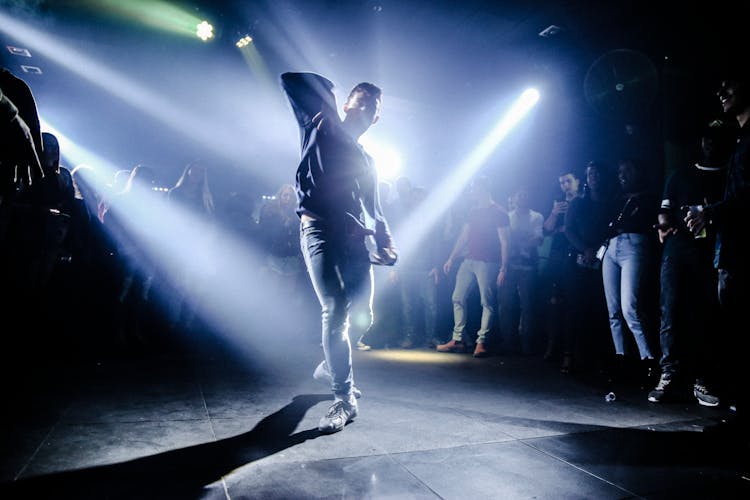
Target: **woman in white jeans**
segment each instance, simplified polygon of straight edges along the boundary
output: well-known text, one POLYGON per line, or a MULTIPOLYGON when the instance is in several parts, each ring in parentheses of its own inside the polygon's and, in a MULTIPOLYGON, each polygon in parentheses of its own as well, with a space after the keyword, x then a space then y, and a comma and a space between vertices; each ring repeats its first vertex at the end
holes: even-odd
POLYGON ((612 235, 605 244, 606 248, 602 261, 602 275, 609 317, 610 328, 616 354, 623 357, 626 353, 624 327, 625 322, 634 337, 640 359, 647 364, 647 376, 656 375, 656 358, 650 347, 653 336, 649 318, 647 281, 651 267, 655 261, 655 249, 653 227, 659 205, 658 196, 647 190, 645 174, 637 162, 631 159, 619 161, 618 176, 622 192, 622 208, 610 225, 612 235))

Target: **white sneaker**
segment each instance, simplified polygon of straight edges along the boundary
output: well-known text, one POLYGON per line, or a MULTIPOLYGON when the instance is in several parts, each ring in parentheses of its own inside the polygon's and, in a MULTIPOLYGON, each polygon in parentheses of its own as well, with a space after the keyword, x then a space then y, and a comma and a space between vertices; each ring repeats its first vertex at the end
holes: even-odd
POLYGON ((365 344, 362 340, 358 340, 356 344, 356 349, 360 351, 368 351, 372 349, 373 348, 369 345, 365 344))
POLYGON ((665 399, 670 391, 671 378, 667 375, 661 374, 659 381, 656 387, 649 393, 648 397, 648 401, 656 403, 661 402, 665 399))
POLYGON ((329 409, 325 416, 320 419, 318 428, 319 432, 328 434, 340 431, 358 415, 358 406, 355 398, 350 398, 347 400, 337 400, 329 409))
POLYGON ((710 393, 707 387, 703 384, 697 381, 694 385, 693 393, 697 400, 700 405, 711 407, 717 407, 720 403, 720 398, 710 393))

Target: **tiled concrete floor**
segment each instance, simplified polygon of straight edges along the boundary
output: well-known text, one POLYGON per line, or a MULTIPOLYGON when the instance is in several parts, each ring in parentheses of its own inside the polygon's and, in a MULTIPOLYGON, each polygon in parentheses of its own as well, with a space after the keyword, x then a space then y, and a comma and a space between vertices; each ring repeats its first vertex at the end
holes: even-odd
POLYGON ((441 354, 425 350, 378 350, 354 353, 357 385, 363 390, 359 417, 338 434, 323 436, 316 431, 317 422, 331 401, 326 389, 310 378, 321 353, 317 344, 307 343, 284 350, 244 349, 242 355, 227 355, 228 350, 212 347, 198 355, 171 352, 139 358, 65 364, 19 387, 5 413, 0 464, 0 498, 134 498, 185 499, 304 498, 524 498, 750 498, 747 459, 701 433, 702 427, 727 415, 728 409, 700 407, 692 400, 655 405, 647 402, 643 390, 627 384, 617 388, 617 401, 606 403, 603 396, 608 389, 590 376, 562 376, 555 367, 535 358, 493 357, 479 360, 463 354, 441 354))

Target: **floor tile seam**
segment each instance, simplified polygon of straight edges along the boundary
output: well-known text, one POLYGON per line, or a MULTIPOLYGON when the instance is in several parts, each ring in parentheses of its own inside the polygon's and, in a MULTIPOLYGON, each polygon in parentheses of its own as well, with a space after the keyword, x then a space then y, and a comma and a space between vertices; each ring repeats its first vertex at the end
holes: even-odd
POLYGON ((15 473, 13 480, 17 481, 29 467, 44 446, 47 441, 60 424, 60 419, 54 424, 52 425, 48 431, 41 440, 29 458, 20 469, 16 475, 15 473))
POLYGON ((37 446, 29 458, 14 477, 14 480, 18 480, 25 471, 31 464, 38 454, 46 442, 59 426, 64 425, 63 421, 67 413, 69 412, 72 405, 70 402, 61 412, 55 423, 50 426, 49 429, 42 438, 37 446))
POLYGON ((574 431, 560 432, 555 434, 515 438, 513 439, 525 443, 539 439, 556 438, 565 437, 571 435, 590 434, 597 433, 614 432, 628 430, 641 430, 639 431, 650 430, 653 432, 661 432, 665 433, 674 432, 701 432, 699 431, 682 431, 656 430, 648 428, 655 425, 685 424, 696 420, 685 420, 687 421, 670 422, 666 422, 655 424, 645 424, 618 426, 604 426, 596 424, 586 424, 591 428, 574 431))
MULTIPOLYGON (((612 429, 619 429, 642 428, 646 426, 677 424, 685 424, 691 422, 696 422, 709 417, 694 417, 696 418, 661 421, 643 424, 615 426, 592 423, 564 422, 559 423, 569 425, 575 425, 593 427, 598 429, 585 429, 581 431, 572 431, 569 433, 574 433, 594 431, 604 431, 612 429)), ((456 411, 468 418, 474 418, 478 417, 482 419, 490 419, 499 417, 495 414, 490 414, 476 410, 466 410, 456 409, 456 411)), ((586 413, 582 411, 574 411, 573 414, 587 417, 586 413)), ((514 416, 500 416, 500 418, 525 418, 514 416)))
POLYGON ((525 440, 519 440, 520 444, 527 446, 532 449, 579 471, 587 475, 599 480, 624 492, 631 496, 631 498, 645 499, 646 498, 640 495, 593 472, 585 468, 575 464, 559 456, 535 446, 530 442, 532 438, 525 440))
POLYGON ((200 381, 198 381, 197 384, 205 416, 208 422, 212 438, 215 442, 218 440, 216 431, 212 417, 208 408, 203 389, 203 387, 200 381))
POLYGON ((425 488, 435 495, 439 499, 445 498, 440 495, 417 475, 405 464, 397 458, 398 456, 430 452, 434 451, 441 452, 448 450, 454 450, 476 446, 496 444, 507 444, 511 441, 499 441, 493 442, 474 443, 444 448, 432 448, 421 450, 415 450, 395 452, 372 453, 370 454, 322 458, 313 460, 294 460, 267 464, 272 466, 280 463, 287 466, 299 464, 322 463, 342 460, 363 459, 377 457, 385 457, 392 461, 393 463, 420 483, 425 488))
MULTIPOLYGON (((606 426, 599 424, 581 424, 573 422, 560 422, 565 425, 576 425, 586 427, 579 430, 561 431, 551 431, 551 433, 546 435, 539 435, 528 437, 517 436, 511 433, 504 431, 497 431, 505 434, 514 440, 521 441, 579 434, 597 432, 605 432, 628 429, 643 430, 650 430, 649 427, 657 425, 686 424, 699 421, 702 419, 687 419, 689 420, 661 422, 648 424, 627 425, 619 426, 606 426)), ((487 414, 480 412, 466 412, 465 416, 470 419, 477 416, 487 419, 487 414)), ((479 420, 480 425, 490 428, 484 420, 479 420)), ((657 432, 672 432, 670 431, 654 431, 657 432)))
POLYGON ((387 457, 395 461, 398 465, 403 466, 395 457, 400 455, 404 455, 420 453, 437 452, 442 452, 448 450, 456 450, 464 448, 468 448, 477 446, 500 445, 507 445, 514 441, 508 440, 487 441, 444 447, 435 447, 422 449, 399 451, 388 451, 378 452, 362 455, 351 455, 331 457, 316 459, 304 459, 286 460, 279 462, 290 465, 294 464, 323 462, 339 460, 358 459, 373 457, 387 457))
POLYGON ((133 424, 163 423, 178 422, 194 422, 207 421, 208 417, 202 417, 198 418, 184 418, 162 419, 130 420, 126 420, 104 421, 100 420, 96 421, 76 421, 78 422, 70 421, 60 422, 59 427, 90 426, 133 424))
MULTIPOLYGON (((595 395, 578 395, 570 397, 553 397, 555 398, 546 397, 542 399, 538 398, 526 398, 530 402, 536 402, 540 401, 546 403, 569 403, 578 401, 579 402, 588 402, 595 401, 598 403, 600 399, 599 394, 595 395)), ((404 400, 400 400, 393 398, 383 398, 380 400, 393 402, 400 405, 406 403, 412 399, 410 398, 404 398, 404 400)), ((515 397, 515 394, 508 394, 508 397, 515 397)), ((494 396, 498 396, 495 392, 494 396)))
POLYGON ((482 446, 501 445, 508 446, 515 442, 521 440, 500 440, 496 441, 492 440, 493 441, 487 441, 472 443, 468 443, 439 448, 432 448, 416 450, 411 450, 391 452, 386 453, 398 462, 397 457, 406 455, 433 452, 442 452, 472 448, 482 446))
POLYGON ((396 459, 393 455, 412 453, 420 453, 433 450, 419 450, 417 451, 392 453, 394 452, 375 453, 364 455, 360 455, 339 457, 325 458, 314 460, 295 460, 282 462, 285 465, 306 464, 313 463, 322 463, 340 460, 363 459, 375 457, 379 458, 383 457, 388 459, 396 466, 412 477, 417 481, 425 488, 435 495, 438 500, 444 498, 435 491, 404 464, 396 459))
MULTIPOLYGON (((426 404, 423 402, 415 403, 413 399, 406 399, 402 400, 389 398, 380 398, 367 396, 367 401, 373 401, 380 404, 397 406, 397 407, 402 408, 410 406, 428 411, 440 411, 447 410, 460 415, 465 416, 460 409, 453 406, 447 406, 436 404, 426 404)), ((366 403, 360 402, 360 406, 364 406, 366 403)))
POLYGON ((706 425, 701 425, 701 422, 707 424, 706 420, 715 422, 715 419, 708 417, 701 417, 699 418, 695 418, 683 420, 675 420, 667 422, 663 422, 652 424, 642 424, 633 426, 623 427, 624 428, 639 430, 652 430, 655 432, 694 432, 699 433, 703 430, 687 431, 683 430, 675 431, 650 429, 655 426, 672 425, 689 425, 695 423, 699 427, 703 428, 706 425))
POLYGON ((405 464, 400 462, 394 458, 393 454, 389 454, 389 457, 394 464, 409 475, 421 485, 430 492, 434 494, 436 499, 444 499, 444 497, 439 494, 428 484, 418 475, 414 472, 405 464))
MULTIPOLYGON (((404 469, 418 481, 431 491, 435 493, 438 498, 442 498, 428 485, 417 475, 409 469, 407 465, 398 460, 398 456, 435 451, 455 450, 480 446, 497 445, 495 444, 505 445, 510 444, 510 441, 501 441, 493 442, 488 442, 467 444, 446 448, 438 448, 426 450, 395 452, 388 453, 392 458, 400 467, 404 469)), ((527 440, 518 439, 517 441, 526 446, 553 459, 573 468, 583 473, 620 490, 628 494, 630 498, 646 499, 646 498, 598 475, 581 467, 567 461, 544 450, 542 450, 524 441, 527 440)))
MULTIPOLYGON (((475 410, 469 410, 448 406, 442 406, 436 405, 428 406, 415 404, 412 406, 425 410, 438 412, 439 411, 448 411, 462 417, 479 417, 483 419, 499 417, 497 414, 488 413, 475 410)), ((560 422, 569 425, 591 426, 602 427, 600 424, 584 424, 573 422, 560 422)), ((510 415, 500 416, 500 418, 522 419, 526 417, 510 415)), ((395 404, 402 405, 407 402, 399 402, 396 400, 382 400, 381 398, 380 402, 389 402, 395 404)), ((584 413, 577 413, 583 416, 587 415, 584 413)), ((605 429, 612 428, 607 426, 605 429)), ((511 437, 515 438, 515 436, 509 435, 511 437)), ((589 428, 584 431, 590 430, 589 428)))
MULTIPOLYGON (((516 440, 520 439, 520 438, 509 433, 501 430, 493 429, 493 432, 498 433, 498 432, 505 435, 512 440, 516 440)), ((491 428, 485 420, 486 419, 479 419, 478 422, 479 424, 489 430, 491 428)), ((465 413, 460 410, 456 410, 459 414, 465 417, 470 418, 471 416, 471 412, 465 413)))
POLYGON ((226 476, 225 475, 220 478, 222 487, 225 497, 226 500, 232 500, 226 480, 226 476))
MULTIPOLYGON (((668 425, 681 425, 688 424, 692 422, 698 422, 702 420, 702 418, 694 418, 696 419, 678 420, 672 420, 664 422, 631 425, 613 426, 605 426, 593 424, 590 425, 598 428, 584 430, 580 432, 605 432, 628 430, 651 430, 654 432, 661 432, 665 433, 674 432, 701 432, 699 431, 686 431, 682 430, 678 431, 662 430, 658 430, 650 429, 650 427, 668 425)), ((571 432, 578 434, 579 432, 571 432)))
POLYGON ((379 453, 373 453, 361 455, 352 455, 329 457, 313 459, 297 459, 289 460, 273 461, 269 464, 265 463, 264 460, 275 455, 269 455, 260 459, 250 462, 246 465, 258 464, 258 466, 273 466, 282 464, 285 465, 290 465, 316 463, 321 463, 341 460, 360 459, 364 459, 374 457, 387 457, 392 459, 393 452, 384 451, 379 453))
MULTIPOLYGON (((577 434, 595 431, 606 431, 612 429, 619 429, 619 427, 602 426, 598 424, 581 424, 574 422, 558 422, 564 425, 573 425, 587 427, 580 430, 576 430, 563 432, 559 431, 552 431, 553 433, 547 436, 519 437, 504 431, 499 431, 509 436, 514 440, 532 439, 572 434, 577 434), (596 427, 595 429, 591 429, 591 427, 596 427)), ((487 427, 486 419, 491 418, 493 419, 498 416, 493 414, 489 415, 486 413, 474 410, 465 411, 457 410, 459 413, 468 418, 474 418, 479 417, 479 423, 487 427)), ((525 417, 501 416, 500 419, 506 418, 515 419, 522 419, 525 417)), ((492 420, 491 423, 499 423, 492 420)), ((543 422, 541 419, 539 422, 543 422)))

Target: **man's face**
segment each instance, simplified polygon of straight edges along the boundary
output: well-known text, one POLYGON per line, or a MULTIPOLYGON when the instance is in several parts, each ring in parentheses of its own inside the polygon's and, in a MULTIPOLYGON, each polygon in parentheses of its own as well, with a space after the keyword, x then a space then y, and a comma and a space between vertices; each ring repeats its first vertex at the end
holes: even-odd
POLYGON ((281 205, 288 205, 292 204, 292 202, 296 201, 296 192, 292 189, 286 189, 281 192, 280 199, 281 205))
POLYGON ((573 193, 577 193, 579 185, 579 181, 573 174, 567 174, 559 177, 559 182, 561 190, 566 194, 573 193))
POLYGON ((636 187, 638 174, 636 169, 632 163, 628 162, 622 162, 618 167, 618 180, 623 190, 627 192, 627 191, 636 187))
POLYGON ((364 92, 360 91, 355 93, 348 99, 343 108, 346 115, 345 121, 349 122, 353 125, 362 133, 378 120, 380 111, 381 101, 371 96, 364 92))
POLYGON ((587 183, 591 189, 595 190, 598 189, 598 185, 600 180, 600 173, 598 169, 592 167, 588 167, 586 171, 586 177, 587 183))
POLYGON ((527 190, 520 190, 515 193, 513 198, 513 202, 516 207, 521 208, 528 208, 529 204, 529 196, 527 190))
POLYGON ((206 171, 204 167, 196 164, 191 167, 188 172, 188 180, 190 183, 197 184, 201 183, 206 174, 206 171))
POLYGON ((747 85, 735 80, 723 80, 717 92, 723 111, 728 114, 737 114, 747 109, 750 105, 750 96, 748 92, 747 85))
POLYGON ((47 171, 57 170, 60 159, 60 154, 59 145, 57 141, 46 136, 43 136, 43 150, 40 156, 42 167, 47 171))

